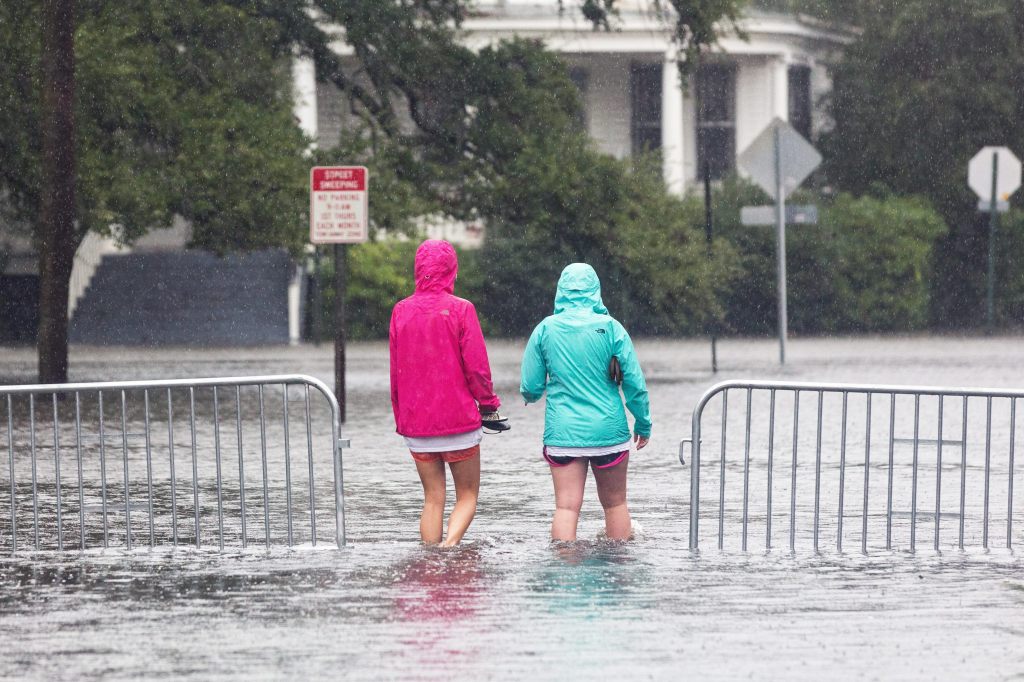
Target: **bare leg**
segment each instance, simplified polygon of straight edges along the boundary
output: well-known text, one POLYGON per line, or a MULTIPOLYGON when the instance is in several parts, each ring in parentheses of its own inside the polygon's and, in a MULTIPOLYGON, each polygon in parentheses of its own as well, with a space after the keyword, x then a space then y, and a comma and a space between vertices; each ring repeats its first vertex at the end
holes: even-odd
POLYGON ((568 465, 560 467, 550 467, 554 486, 556 506, 551 533, 553 540, 570 541, 576 539, 577 527, 583 496, 587 472, 588 462, 587 458, 576 458, 568 465))
POLYGON ((446 484, 444 464, 442 461, 422 462, 416 460, 416 467, 424 490, 424 502, 420 520, 420 532, 422 541, 427 544, 437 544, 442 540, 443 517, 446 493, 446 484))
POLYGON ((598 495, 605 512, 606 534, 609 539, 626 540, 630 538, 632 531, 632 524, 626 500, 628 457, 612 468, 604 469, 594 468, 594 474, 597 486, 598 495))
POLYGON ((448 547, 456 545, 460 542, 473 519, 476 511, 480 480, 480 456, 476 455, 471 458, 463 461, 450 463, 456 494, 456 503, 449 517, 447 536, 441 546, 448 547))

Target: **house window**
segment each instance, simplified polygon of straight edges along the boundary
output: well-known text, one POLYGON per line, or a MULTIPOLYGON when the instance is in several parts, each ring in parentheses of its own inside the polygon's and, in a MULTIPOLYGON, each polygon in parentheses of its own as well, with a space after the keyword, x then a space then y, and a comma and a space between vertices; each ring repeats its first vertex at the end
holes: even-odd
POLYGON ((798 65, 789 67, 788 72, 788 111, 790 124, 804 137, 809 140, 812 132, 812 109, 810 80, 811 76, 811 67, 798 65))
POLYGON ((569 70, 569 77, 579 92, 580 103, 581 107, 574 118, 579 130, 587 131, 587 96, 589 77, 587 70, 581 67, 571 67, 569 70))
POLYGON ((631 124, 632 152, 636 155, 661 148, 662 88, 662 64, 633 64, 631 68, 631 103, 632 107, 631 124))
POLYGON ((699 173, 703 175, 705 164, 708 165, 711 179, 720 179, 733 170, 735 163, 735 90, 736 70, 733 64, 705 64, 697 71, 697 152, 699 173))

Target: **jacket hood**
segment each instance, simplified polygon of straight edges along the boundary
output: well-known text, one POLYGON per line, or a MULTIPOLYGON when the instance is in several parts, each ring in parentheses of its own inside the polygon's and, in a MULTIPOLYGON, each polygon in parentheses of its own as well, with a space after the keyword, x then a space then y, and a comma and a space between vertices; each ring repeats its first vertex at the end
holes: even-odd
POLYGON ((457 256, 453 245, 444 240, 428 239, 419 246, 415 259, 415 279, 417 292, 441 292, 452 293, 458 269, 457 256))
POLYGON ((600 280, 592 267, 585 263, 574 263, 565 267, 559 279, 556 292, 554 312, 557 314, 569 309, 588 309, 599 314, 608 314, 608 310, 602 302, 600 280))

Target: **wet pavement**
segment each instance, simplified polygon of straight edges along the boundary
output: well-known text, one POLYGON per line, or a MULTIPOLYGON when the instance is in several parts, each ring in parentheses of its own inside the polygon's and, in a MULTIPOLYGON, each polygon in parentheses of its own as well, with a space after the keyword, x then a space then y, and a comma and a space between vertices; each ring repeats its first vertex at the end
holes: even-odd
MULTIPOLYGON (((287 548, 216 551, 216 524, 203 526, 204 548, 47 552, 0 559, 0 678, 66 679, 345 677, 355 679, 559 679, 569 677, 608 679, 1019 679, 1024 676, 1024 565, 1015 553, 1000 548, 907 552, 905 525, 897 528, 897 550, 859 554, 857 522, 843 554, 830 545, 815 555, 802 534, 795 554, 785 549, 788 498, 780 497, 776 548, 765 553, 763 537, 746 554, 737 549, 735 516, 741 488, 728 488, 728 548, 720 553, 709 539, 696 554, 687 549, 689 472, 677 460, 678 442, 689 434, 689 414, 703 390, 719 379, 743 378, 1024 387, 1024 344, 1018 339, 870 338, 793 341, 786 368, 776 366, 777 348, 770 340, 721 342, 721 372, 711 375, 706 342, 641 341, 636 345, 651 388, 655 432, 650 447, 630 458, 630 502, 644 532, 628 544, 600 543, 601 510, 589 485, 577 544, 555 548, 546 540, 553 501, 549 474, 539 455, 544 410, 515 400, 521 342, 490 343, 495 380, 514 431, 484 439, 481 508, 463 546, 451 552, 421 547, 416 540, 419 487, 413 464, 393 429, 387 390, 387 353, 384 344, 355 344, 350 348, 349 419, 343 434, 354 442, 344 461, 349 546, 331 549, 329 476, 318 477, 319 545, 287 548)), ((331 383, 330 347, 165 351, 74 348, 72 381, 302 372, 331 383)), ((4 382, 32 382, 33 354, 25 349, 1 349, 0 376, 4 382)), ((270 508, 281 510, 281 470, 271 468, 270 508)), ((157 511, 168 508, 169 488, 155 486, 157 511)), ((297 467, 295 506, 301 509, 303 482, 297 467)), ((315 436, 322 439, 324 419, 314 411, 315 436)), ((207 448, 199 476, 212 477, 207 448)), ((933 521, 926 518, 918 532, 929 540, 933 521)), ((196 440, 211 444, 207 419, 196 440)), ((308 529, 297 513, 296 534, 308 538, 308 529)), ((248 430, 256 413, 242 400, 248 430)), ((798 517, 808 519, 807 499, 800 498, 798 517)), ((300 456, 305 448, 300 424, 295 438, 300 456)), ((705 539, 713 538, 713 521, 704 522, 705 539)), ((0 497, 0 518, 9 513, 8 502, 0 497)), ((249 521, 258 535, 261 510, 249 521)), ((143 451, 132 444, 132 467, 143 451)), ((883 532, 873 514, 871 533, 883 532)), ((225 452, 236 445, 225 433, 225 452)), ((830 481, 835 461, 826 460, 830 481)))

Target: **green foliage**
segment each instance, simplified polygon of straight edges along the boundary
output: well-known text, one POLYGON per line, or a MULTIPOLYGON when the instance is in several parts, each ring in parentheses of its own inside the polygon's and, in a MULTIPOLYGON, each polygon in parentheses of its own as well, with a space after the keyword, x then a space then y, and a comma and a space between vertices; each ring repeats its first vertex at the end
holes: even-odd
MULTIPOLYGON (((387 337, 391 310, 398 301, 413 294, 415 289, 414 262, 420 240, 391 239, 383 241, 348 246, 347 266, 348 278, 346 304, 346 318, 349 326, 347 335, 352 339, 382 339, 387 337)), ((312 304, 310 315, 320 314, 320 321, 310 320, 311 331, 315 334, 319 323, 320 339, 330 339, 333 326, 334 294, 334 264, 330 249, 323 249, 314 280, 320 288, 319 301, 315 290, 311 292, 312 304)), ((482 281, 478 251, 458 249, 459 271, 455 291, 456 295, 477 302, 481 301, 482 281)), ((483 310, 479 310, 485 331, 491 331, 483 310)))
MULTIPOLYGON (((934 242, 946 232, 946 225, 926 201, 918 198, 856 198, 844 193, 828 201, 806 193, 792 197, 795 203, 819 203, 821 224, 814 226, 790 226, 787 230, 787 258, 790 328, 797 333, 824 333, 865 331, 905 331, 924 327, 928 321, 929 287, 934 242)), ((772 227, 745 227, 739 224, 739 206, 763 203, 758 189, 733 181, 727 182, 715 198, 717 228, 738 252, 743 274, 726 294, 727 328, 738 333, 767 334, 776 329, 776 278, 775 235, 772 227)))
MULTIPOLYGON (((411 294, 414 289, 413 263, 418 242, 393 240, 385 242, 372 242, 348 247, 346 313, 349 339, 387 338, 391 309, 397 301, 411 294)), ((332 338, 334 302, 334 263, 331 248, 323 249, 315 281, 320 288, 320 338, 332 338)), ((317 323, 313 320, 312 329, 317 330, 317 323)), ((317 315, 315 306, 310 314, 317 315)))
POLYGON ((1024 211, 1017 209, 1001 216, 996 239, 997 246, 995 303, 997 320, 1003 324, 1021 328, 1024 324, 1024 211))
POLYGON ((1024 128, 1019 124, 1024 105, 1024 4, 1016 0, 966 0, 941 4, 927 0, 914 0, 884 3, 866 17, 863 36, 845 50, 845 56, 835 70, 831 106, 836 128, 822 140, 827 176, 842 189, 856 194, 925 196, 953 229, 939 241, 933 290, 932 323, 939 326, 968 326, 982 322, 984 314, 984 280, 987 237, 986 219, 975 212, 976 198, 966 184, 967 162, 984 145, 1004 145, 1024 153, 1024 128))
POLYGON ((461 188, 463 200, 487 219, 488 235, 480 256, 483 300, 492 325, 505 334, 524 335, 551 310, 555 282, 565 264, 582 260, 592 264, 604 281, 605 300, 614 313, 639 333, 698 332, 714 313, 714 278, 707 263, 702 234, 692 226, 693 207, 667 194, 655 159, 635 167, 594 150, 589 139, 574 124, 580 101, 562 63, 533 42, 513 41, 480 52, 479 71, 470 72, 473 120, 464 132, 469 146, 488 150, 487 165, 462 174, 469 179, 461 188))
MULTIPOLYGON (((648 7, 672 26, 674 39, 680 50, 680 62, 684 74, 695 65, 700 55, 716 44, 722 27, 735 30, 748 0, 649 0, 648 7)), ((613 31, 615 19, 623 2, 619 0, 575 0, 582 15, 596 27, 613 31)), ((557 0, 563 10, 570 4, 570 0, 557 0)))
POLYGON ((843 329, 859 331, 903 331, 923 328, 928 320, 930 270, 934 242, 948 230, 941 218, 924 199, 916 198, 894 198, 883 200, 867 197, 857 198, 844 194, 837 197, 824 211, 823 228, 835 244, 836 258, 833 273, 835 279, 837 316, 843 329))
MULTIPOLYGON (((307 144, 292 120, 287 50, 273 25, 227 5, 196 0, 151 2, 94 0, 80 3, 75 34, 77 93, 75 102, 79 239, 89 230, 105 232, 116 223, 128 242, 154 227, 167 226, 176 213, 192 221, 194 244, 217 252, 282 245, 298 250, 304 233, 301 212, 306 190, 302 152, 307 144)), ((0 14, 0 152, 5 160, 0 179, 16 217, 31 224, 38 212, 40 147, 38 127, 39 73, 38 7, 36 3, 3 3, 0 14)))

